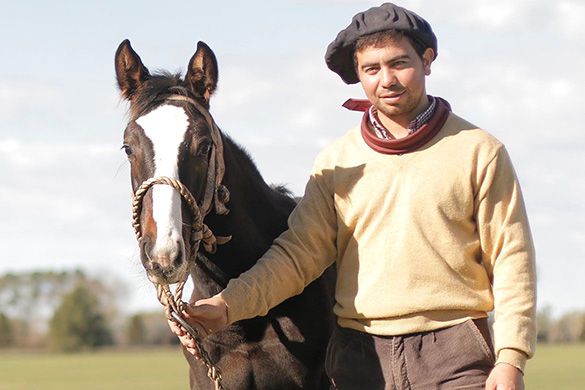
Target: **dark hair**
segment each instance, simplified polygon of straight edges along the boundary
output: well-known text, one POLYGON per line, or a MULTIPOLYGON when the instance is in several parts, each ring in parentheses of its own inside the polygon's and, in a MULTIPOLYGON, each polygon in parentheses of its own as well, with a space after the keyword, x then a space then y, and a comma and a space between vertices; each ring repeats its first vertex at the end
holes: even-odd
POLYGON ((415 51, 420 58, 423 59, 423 55, 427 47, 420 41, 402 30, 390 29, 388 30, 382 31, 366 35, 359 38, 358 39, 355 44, 353 58, 355 67, 357 67, 357 58, 356 56, 357 52, 369 47, 382 47, 390 43, 395 42, 404 37, 409 40, 415 51))

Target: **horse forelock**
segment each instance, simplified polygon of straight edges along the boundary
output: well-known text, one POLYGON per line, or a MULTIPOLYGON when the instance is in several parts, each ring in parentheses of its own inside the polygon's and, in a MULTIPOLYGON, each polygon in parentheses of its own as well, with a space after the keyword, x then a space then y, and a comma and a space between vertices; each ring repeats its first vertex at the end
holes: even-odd
POLYGON ((191 96, 180 73, 172 73, 165 71, 158 71, 150 76, 143 86, 136 91, 131 100, 130 111, 131 120, 135 120, 153 110, 165 102, 168 97, 172 95, 191 96))

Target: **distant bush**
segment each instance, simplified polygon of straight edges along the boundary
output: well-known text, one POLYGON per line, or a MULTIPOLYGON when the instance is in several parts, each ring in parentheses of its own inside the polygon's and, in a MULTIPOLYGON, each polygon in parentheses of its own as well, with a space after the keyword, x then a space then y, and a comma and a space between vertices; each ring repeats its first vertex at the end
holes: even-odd
POLYGON ((0 347, 5 347, 13 345, 14 341, 14 333, 12 321, 3 313, 0 312, 0 347))
POLYGON ((101 312, 99 303, 97 298, 89 289, 80 284, 69 293, 63 296, 60 306, 55 310, 54 314, 49 323, 49 337, 50 343, 53 349, 64 351, 75 351, 112 344, 113 340, 112 335, 104 316, 101 312))
POLYGON ((178 338, 171 332, 166 319, 161 309, 160 311, 138 313, 131 316, 127 321, 125 329, 126 343, 129 345, 175 345, 179 344, 178 338))
POLYGON ((142 314, 135 314, 130 317, 126 329, 126 340, 129 345, 143 345, 148 343, 145 323, 142 314))

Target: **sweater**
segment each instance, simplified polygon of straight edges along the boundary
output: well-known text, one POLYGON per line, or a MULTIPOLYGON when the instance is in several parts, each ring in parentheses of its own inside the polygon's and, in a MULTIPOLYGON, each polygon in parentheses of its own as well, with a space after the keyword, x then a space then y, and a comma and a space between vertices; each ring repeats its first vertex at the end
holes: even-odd
POLYGON ((536 286, 533 244, 520 187, 505 147, 494 137, 450 112, 444 125, 430 141, 408 154, 383 154, 372 149, 363 140, 359 126, 351 130, 320 153, 316 160, 302 199, 288 219, 288 230, 281 234, 254 267, 231 281, 221 294, 228 307, 228 322, 232 322, 264 314, 284 300, 299 293, 335 261, 338 273, 336 285, 334 313, 340 326, 376 335, 402 335, 440 329, 485 316, 494 309, 494 345, 498 362, 507 362, 523 370, 527 358, 533 356, 536 336, 535 324, 536 286))

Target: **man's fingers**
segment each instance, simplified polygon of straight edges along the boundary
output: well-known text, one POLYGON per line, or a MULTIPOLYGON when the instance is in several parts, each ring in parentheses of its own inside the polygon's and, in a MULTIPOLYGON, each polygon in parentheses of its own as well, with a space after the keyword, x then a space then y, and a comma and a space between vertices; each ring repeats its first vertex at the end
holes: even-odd
POLYGON ((183 314, 190 318, 205 317, 209 316, 210 312, 209 313, 210 306, 205 304, 201 304, 197 305, 199 301, 194 304, 189 305, 185 305, 183 314))
POLYGON ((169 326, 171 330, 175 335, 180 336, 184 336, 185 334, 185 333, 182 328, 174 321, 170 320, 168 320, 169 326))
POLYGON ((199 300, 184 307, 183 315, 187 319, 189 323, 197 327, 199 332, 203 335, 207 335, 212 332, 220 330, 227 325, 227 306, 224 300, 219 296, 215 296, 213 297, 199 300))
POLYGON ((200 356, 197 350, 193 348, 186 348, 186 349, 190 354, 194 356, 196 360, 199 360, 200 358, 200 356))
POLYGON ((212 331, 211 327, 206 327, 203 323, 195 319, 191 318, 189 322, 189 323, 198 333, 201 337, 205 337, 209 335, 212 331))
POLYGON ((187 348, 195 349, 196 348, 196 344, 194 340, 192 338, 182 337, 184 338, 180 338, 181 344, 187 348))

